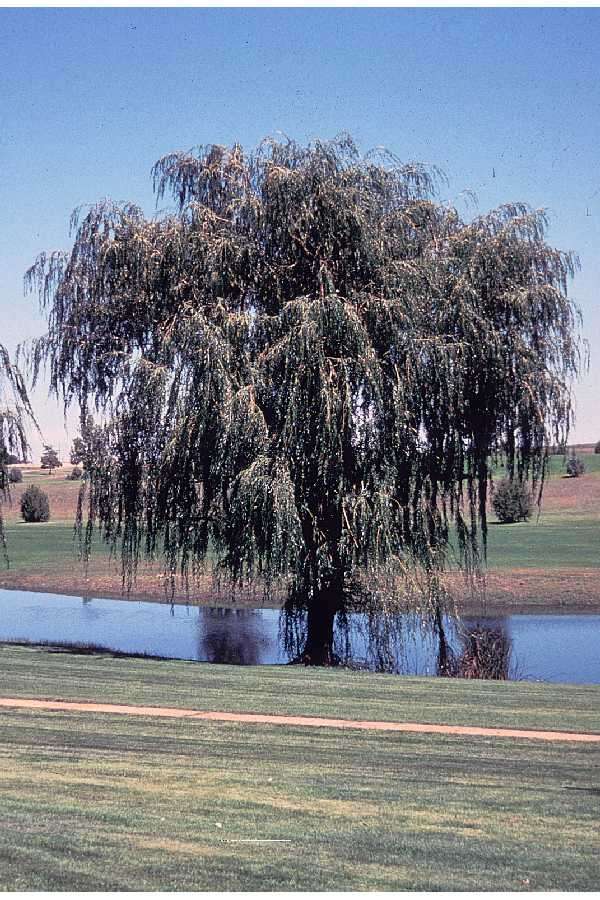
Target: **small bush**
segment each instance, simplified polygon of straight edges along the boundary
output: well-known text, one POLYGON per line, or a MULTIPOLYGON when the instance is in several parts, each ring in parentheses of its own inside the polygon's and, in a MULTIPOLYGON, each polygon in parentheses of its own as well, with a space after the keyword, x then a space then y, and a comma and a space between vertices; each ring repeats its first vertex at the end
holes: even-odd
POLYGON ((17 468, 11 468, 8 473, 8 478, 10 483, 19 483, 23 481, 23 475, 21 469, 17 468))
POLYGON ((595 446, 594 449, 594 453, 596 454, 600 454, 600 441, 598 441, 595 446))
POLYGON ((478 625, 464 633, 461 640, 463 647, 457 666, 457 676, 469 679, 482 679, 507 680, 509 676, 511 652, 511 643, 503 627, 494 627, 478 625))
POLYGON ((74 466, 70 473, 65 476, 67 480, 80 480, 82 476, 83 472, 81 468, 77 466, 74 466))
POLYGON ((21 500, 21 513, 24 521, 30 523, 47 522, 50 517, 50 508, 48 495, 38 487, 34 485, 30 485, 24 493, 21 500))
POLYGON ((580 458, 573 454, 567 461, 566 468, 566 474, 571 477, 578 477, 584 474, 585 470, 585 466, 583 462, 580 458))
POLYGON ((532 503, 532 495, 526 485, 520 481, 506 478, 499 482, 494 491, 492 504, 495 513, 500 523, 513 523, 526 520, 531 515, 532 503))

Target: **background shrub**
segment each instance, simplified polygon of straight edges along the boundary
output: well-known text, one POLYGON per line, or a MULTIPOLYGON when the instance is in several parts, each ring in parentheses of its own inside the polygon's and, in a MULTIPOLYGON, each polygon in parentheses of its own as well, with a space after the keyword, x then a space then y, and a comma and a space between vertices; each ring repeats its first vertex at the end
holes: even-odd
POLYGON ((566 474, 572 477, 578 477, 584 474, 585 470, 585 466, 582 460, 574 454, 569 457, 566 466, 566 474))
POLYGON ((525 520, 531 515, 532 503, 532 496, 527 486, 521 481, 506 478, 499 482, 494 491, 492 503, 494 511, 499 521, 503 523, 513 523, 525 520))
POLYGON ((600 441, 598 441, 595 446, 594 451, 595 454, 600 454, 600 441))
POLYGON ((74 466, 70 473, 65 476, 67 480, 73 480, 73 481, 81 479, 83 473, 82 469, 78 466, 74 466))
POLYGON ((48 495, 38 487, 31 484, 23 494, 21 501, 21 513, 25 522, 31 523, 48 521, 50 517, 50 508, 48 495))
POLYGON ((17 468, 11 468, 8 473, 8 478, 10 483, 20 483, 23 479, 23 475, 21 469, 17 468))

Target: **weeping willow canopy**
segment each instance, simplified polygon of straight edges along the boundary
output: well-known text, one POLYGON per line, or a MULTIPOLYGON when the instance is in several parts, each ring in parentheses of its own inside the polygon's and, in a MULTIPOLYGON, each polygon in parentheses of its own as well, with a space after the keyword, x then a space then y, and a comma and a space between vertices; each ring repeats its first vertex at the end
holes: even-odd
POLYGON ((75 241, 69 254, 42 255, 26 276, 48 313, 48 334, 36 345, 34 365, 48 364, 53 391, 81 405, 87 451, 89 523, 98 523, 107 539, 120 546, 129 573, 143 554, 164 554, 170 570, 188 573, 210 553, 234 579, 284 584, 290 596, 322 624, 377 575, 415 562, 436 573, 443 566, 451 527, 467 567, 485 540, 487 496, 492 456, 503 453, 511 476, 542 483, 548 441, 564 441, 571 421, 570 383, 580 366, 575 311, 566 290, 577 260, 545 243, 546 215, 521 204, 506 205, 466 223, 454 208, 435 201, 438 173, 380 152, 362 157, 350 137, 308 145, 267 140, 248 156, 241 147, 210 146, 161 158, 152 170, 157 198, 172 197, 173 210, 148 219, 137 206, 102 202, 73 220, 75 241), (94 409, 108 424, 102 428, 85 427, 94 409))

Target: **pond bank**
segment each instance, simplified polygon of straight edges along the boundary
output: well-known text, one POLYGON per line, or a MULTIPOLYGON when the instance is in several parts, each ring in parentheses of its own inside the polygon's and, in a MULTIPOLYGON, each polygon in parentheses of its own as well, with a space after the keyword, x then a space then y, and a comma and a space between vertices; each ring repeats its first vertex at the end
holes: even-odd
POLYGON ((193 710, 201 703, 204 710, 344 718, 503 728, 554 730, 600 733, 600 685, 572 685, 531 682, 501 682, 386 675, 340 669, 318 669, 299 666, 252 666, 218 665, 178 660, 159 661, 52 653, 45 649, 0 646, 0 674, 4 696, 27 698, 60 698, 64 700, 178 707, 193 710))
MULTIPOLYGON (((488 614, 495 615, 523 613, 562 613, 579 612, 600 613, 600 570, 591 568, 555 569, 528 568, 515 570, 490 569, 486 575, 487 589, 485 600, 478 596, 471 596, 462 576, 456 572, 448 576, 447 584, 456 601, 459 613, 466 615, 488 614)), ((111 566, 100 567, 96 564, 91 568, 89 578, 76 570, 76 563, 70 571, 56 572, 19 572, 4 571, 0 573, 0 589, 55 594, 86 598, 98 597, 127 601, 139 601, 211 607, 280 609, 282 603, 274 599, 265 602, 260 592, 247 590, 237 592, 234 597, 225 588, 218 592, 210 575, 203 576, 187 598, 184 591, 176 591, 172 601, 165 593, 162 574, 141 574, 129 596, 122 591, 120 574, 105 570, 111 566)))

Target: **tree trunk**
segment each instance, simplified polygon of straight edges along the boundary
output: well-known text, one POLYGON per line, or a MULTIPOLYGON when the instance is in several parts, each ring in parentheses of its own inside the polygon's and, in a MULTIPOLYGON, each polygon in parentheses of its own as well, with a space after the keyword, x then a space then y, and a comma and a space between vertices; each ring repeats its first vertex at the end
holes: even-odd
POLYGON ((450 677, 455 674, 454 668, 454 656, 446 637, 441 610, 438 605, 436 609, 435 623, 439 641, 437 663, 437 676, 450 677))
POLYGON ((307 630, 304 648, 298 660, 306 665, 329 666, 338 664, 339 660, 333 650, 335 617, 342 607, 342 591, 340 586, 329 585, 313 595, 308 608, 307 625, 307 630))

